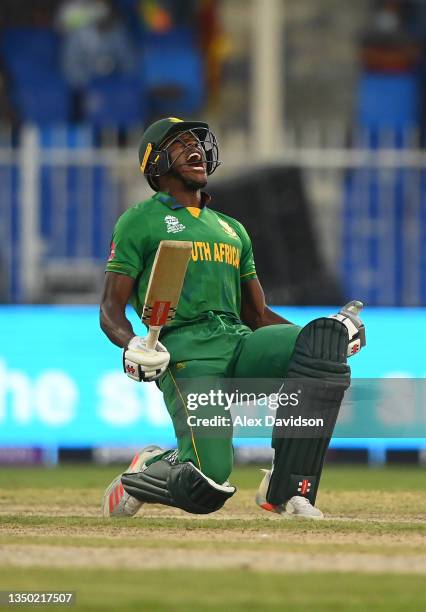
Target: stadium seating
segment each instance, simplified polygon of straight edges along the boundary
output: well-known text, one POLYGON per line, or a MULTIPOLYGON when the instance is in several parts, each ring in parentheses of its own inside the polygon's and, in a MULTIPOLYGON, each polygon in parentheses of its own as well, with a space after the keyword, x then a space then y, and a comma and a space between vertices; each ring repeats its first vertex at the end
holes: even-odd
POLYGON ((5 65, 11 77, 12 89, 11 96, 20 117, 25 122, 32 122, 42 125, 50 123, 66 122, 69 120, 70 106, 69 90, 59 68, 58 61, 59 39, 53 30, 42 28, 8 28, 2 34, 0 46, 5 65))
POLYGON ((193 32, 184 28, 178 28, 165 35, 148 35, 143 43, 140 71, 143 77, 150 104, 150 110, 153 115, 179 114, 188 115, 196 113, 200 108, 204 100, 204 82, 203 67, 201 55, 193 40, 193 32))
MULTIPOLYGON (((408 295, 409 272, 410 266, 408 262, 412 232, 408 230, 410 224, 423 222, 410 207, 410 201, 407 197, 409 187, 414 171, 401 168, 391 169, 386 172, 373 167, 367 167, 347 171, 343 186, 342 253, 342 279, 346 295, 360 299, 371 305, 389 305, 400 306, 407 305, 407 300, 426 302, 426 288, 416 287, 417 297, 408 295)), ((356 116, 362 141, 355 144, 367 149, 407 147, 407 131, 420 122, 420 89, 417 76, 413 73, 393 74, 366 73, 360 77, 356 116)))
POLYGON ((387 127, 395 130, 405 129, 408 125, 418 125, 420 101, 418 77, 413 73, 399 74, 384 74, 367 72, 361 76, 358 88, 357 113, 358 124, 370 130, 382 129, 387 127))
POLYGON ((85 93, 83 105, 84 118, 97 127, 110 126, 129 127, 142 124, 146 115, 146 100, 140 79, 131 76, 119 75, 111 75, 111 76, 94 79, 88 87, 85 93))
POLYGON ((151 31, 145 31, 143 39, 143 44, 152 49, 163 50, 167 48, 172 49, 187 47, 195 48, 196 44, 195 29, 183 26, 176 26, 164 33, 159 33, 151 31))
MULTIPOLYGON (((112 75, 94 79, 83 94, 83 118, 98 127, 117 125, 124 128, 143 123, 148 115, 177 114, 188 115, 196 113, 204 101, 204 86, 202 57, 195 43, 193 29, 180 27, 163 34, 146 32, 141 43, 141 58, 137 74, 129 76, 123 75, 112 75)), ((58 62, 60 46, 59 36, 50 28, 5 28, 0 39, 0 52, 12 81, 11 97, 22 120, 44 125, 69 121, 72 113, 70 91, 66 84, 58 62)))
POLYGON ((68 87, 62 79, 54 78, 40 82, 28 83, 24 85, 16 84, 12 94, 12 98, 15 103, 21 118, 24 122, 33 122, 41 125, 67 122, 69 118, 70 108, 70 100, 68 87))
POLYGON ((87 124, 78 125, 72 124, 63 124, 61 125, 47 125, 42 127, 39 132, 40 144, 44 149, 53 148, 81 149, 92 146, 94 142, 94 136, 92 127, 87 124))
MULTIPOLYGON (((41 167, 41 212, 40 216, 41 232, 45 247, 44 252, 46 264, 50 260, 70 258, 70 266, 74 258, 84 258, 104 261, 108 247, 111 228, 115 218, 116 212, 110 201, 110 196, 117 189, 117 185, 106 167, 100 164, 86 166, 77 164, 64 168, 60 165, 47 164, 41 167)), ((57 127, 47 126, 40 131, 40 143, 44 149, 60 147, 83 150, 91 147, 94 140, 94 130, 90 125, 68 126, 57 127)))
POLYGON ((6 64, 13 75, 23 69, 23 62, 27 70, 27 76, 31 76, 31 72, 34 66, 45 67, 46 72, 50 69, 57 66, 59 42, 59 37, 52 29, 44 28, 23 28, 8 28, 2 31, 0 46, 0 50, 6 64))

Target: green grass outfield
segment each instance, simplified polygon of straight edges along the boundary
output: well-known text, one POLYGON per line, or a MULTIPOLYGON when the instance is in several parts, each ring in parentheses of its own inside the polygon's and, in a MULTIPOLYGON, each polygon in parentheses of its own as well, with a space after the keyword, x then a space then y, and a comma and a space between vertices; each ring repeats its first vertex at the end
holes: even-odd
POLYGON ((257 508, 252 500, 261 475, 256 467, 237 468, 232 477, 239 491, 221 511, 209 516, 195 517, 167 507, 151 506, 131 520, 106 520, 99 516, 100 499, 106 485, 120 471, 120 467, 71 466, 47 469, 0 469, 0 590, 76 590, 78 610, 279 610, 387 610, 426 610, 426 470, 419 468, 326 467, 317 503, 326 514, 327 520, 316 522, 287 520, 257 508))

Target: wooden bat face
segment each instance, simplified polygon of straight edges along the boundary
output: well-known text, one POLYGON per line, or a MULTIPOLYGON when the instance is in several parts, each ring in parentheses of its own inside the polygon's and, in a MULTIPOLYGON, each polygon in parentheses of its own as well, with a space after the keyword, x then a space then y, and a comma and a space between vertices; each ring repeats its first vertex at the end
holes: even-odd
POLYGON ((172 321, 175 316, 192 248, 192 243, 188 241, 175 241, 171 240, 160 242, 152 268, 143 309, 142 320, 148 326, 160 327, 172 321))

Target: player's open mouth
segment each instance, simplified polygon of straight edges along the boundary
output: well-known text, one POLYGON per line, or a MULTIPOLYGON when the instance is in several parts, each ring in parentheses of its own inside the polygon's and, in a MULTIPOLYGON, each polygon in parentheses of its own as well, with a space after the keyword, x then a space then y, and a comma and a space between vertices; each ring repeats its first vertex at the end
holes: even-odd
POLYGON ((192 170, 201 171, 205 172, 205 163, 202 156, 199 152, 193 152, 187 157, 186 162, 189 166, 190 165, 192 170), (198 162, 200 162, 200 164, 198 165, 194 165, 198 162))

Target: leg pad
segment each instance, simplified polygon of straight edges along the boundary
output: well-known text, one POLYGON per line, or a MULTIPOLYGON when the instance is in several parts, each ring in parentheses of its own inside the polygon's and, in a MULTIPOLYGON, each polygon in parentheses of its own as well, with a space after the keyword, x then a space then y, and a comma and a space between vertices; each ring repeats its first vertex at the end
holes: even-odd
POLYGON ((298 409, 303 416, 314 416, 323 418, 325 427, 313 438, 292 436, 281 426, 277 426, 278 419, 289 417, 285 412, 288 408, 279 407, 276 416, 276 424, 273 431, 272 446, 275 450, 273 468, 267 494, 267 502, 276 505, 282 504, 295 495, 306 496, 314 505, 319 484, 325 457, 345 392, 350 383, 350 369, 346 362, 347 358, 348 333, 344 325, 334 319, 322 318, 313 321, 303 328, 297 339, 284 386, 285 393, 296 393, 300 396, 298 409))
POLYGON ((221 508, 227 499, 231 497, 236 491, 235 487, 227 485, 220 485, 207 477, 190 462, 171 464, 164 458, 149 465, 144 471, 132 474, 122 474, 122 483, 126 492, 142 502, 158 503, 180 508, 188 512, 196 514, 208 514, 221 508))

